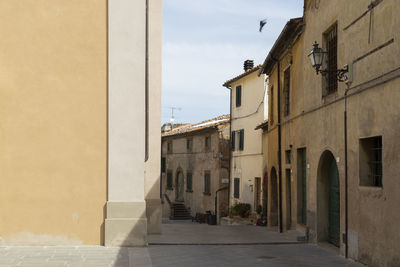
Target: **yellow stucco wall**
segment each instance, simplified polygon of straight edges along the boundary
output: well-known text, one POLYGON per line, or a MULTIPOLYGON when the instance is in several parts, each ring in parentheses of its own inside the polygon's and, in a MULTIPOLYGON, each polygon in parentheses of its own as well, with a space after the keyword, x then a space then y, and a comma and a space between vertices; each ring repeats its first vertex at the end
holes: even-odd
POLYGON ((104 206, 106 202, 106 110, 107 19, 106 0, 1 0, 0 5, 0 36, 0 136, 0 244, 31 245, 50 244, 101 244, 103 238, 104 206))

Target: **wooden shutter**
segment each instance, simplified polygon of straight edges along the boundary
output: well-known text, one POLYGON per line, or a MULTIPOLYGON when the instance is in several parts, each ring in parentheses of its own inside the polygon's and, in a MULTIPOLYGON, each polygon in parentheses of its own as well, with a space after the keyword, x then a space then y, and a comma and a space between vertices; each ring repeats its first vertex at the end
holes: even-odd
POLYGON ((239 194, 240 180, 239 178, 234 178, 234 198, 239 198, 239 194))
POLYGON ((241 102, 242 90, 241 86, 237 86, 236 89, 236 107, 240 107, 241 106, 241 102))
POLYGON ((235 131, 232 131, 231 134, 231 150, 234 151, 235 149, 235 131))
POLYGON ((239 150, 243 150, 244 148, 244 129, 243 129, 239 131, 239 150))
POLYGON ((164 157, 162 157, 161 162, 161 169, 162 173, 165 173, 166 171, 166 158, 164 157))
POLYGON ((187 191, 191 192, 192 190, 192 173, 188 172, 187 175, 187 191))
POLYGON ((204 192, 205 194, 209 194, 210 192, 210 175, 209 173, 205 173, 204 179, 205 181, 205 185, 204 192))

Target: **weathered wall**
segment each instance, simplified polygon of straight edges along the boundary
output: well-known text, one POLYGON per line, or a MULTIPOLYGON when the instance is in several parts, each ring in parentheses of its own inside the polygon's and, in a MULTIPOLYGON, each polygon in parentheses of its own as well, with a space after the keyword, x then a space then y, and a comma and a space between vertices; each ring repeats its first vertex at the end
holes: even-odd
POLYGON ((232 104, 231 117, 232 115, 232 126, 231 131, 238 131, 244 128, 244 150, 238 150, 238 141, 232 154, 231 165, 231 205, 237 202, 247 203, 251 204, 253 211, 257 207, 254 207, 255 183, 255 177, 263 178, 262 132, 254 130, 257 125, 264 120, 264 105, 263 103, 265 87, 265 75, 258 76, 256 71, 248 75, 231 84, 232 104), (233 197, 234 189, 233 178, 240 178, 240 192, 238 200, 233 197), (242 102, 240 107, 236 107, 236 86, 242 85, 242 102))
POLYGON ((27 0, 21 1, 5 0, 0 2, 0 16, 2 20, 0 31, 2 38, 0 45, 0 95, 0 127, 1 141, 0 164, 2 185, 0 189, 0 245, 75 245, 79 244, 96 245, 103 243, 104 206, 106 202, 106 105, 107 49, 106 44, 107 6, 105 0, 72 1, 56 0, 52 1, 38 0, 27 0))

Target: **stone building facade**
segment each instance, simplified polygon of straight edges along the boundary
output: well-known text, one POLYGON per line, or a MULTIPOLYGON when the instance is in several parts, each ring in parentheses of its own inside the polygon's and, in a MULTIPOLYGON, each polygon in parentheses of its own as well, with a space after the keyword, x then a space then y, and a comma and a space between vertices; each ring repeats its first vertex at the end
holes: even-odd
POLYGON ((162 184, 163 206, 163 217, 170 218, 171 203, 183 203, 190 211, 192 217, 199 213, 205 214, 209 210, 215 215, 216 191, 220 190, 217 194, 217 201, 218 217, 227 215, 228 209, 229 159, 230 154, 229 131, 229 115, 224 115, 210 120, 195 124, 189 124, 174 128, 162 134, 162 184))
POLYGON ((268 90, 270 105, 268 128, 264 128, 268 141, 268 158, 265 164, 268 171, 268 205, 269 225, 279 225, 281 230, 296 229, 304 231, 312 242, 328 242, 340 248, 340 253, 370 266, 398 266, 400 262, 400 251, 397 243, 400 238, 400 232, 395 222, 399 221, 400 184, 398 180, 399 151, 400 91, 400 66, 398 60, 400 53, 399 34, 400 18, 396 15, 400 10, 400 6, 396 0, 374 1, 344 1, 306 0, 304 4, 304 17, 289 21, 264 63, 260 73, 269 74, 269 86, 268 90), (309 60, 308 55, 315 41, 327 52, 326 60, 321 68, 333 70, 348 66, 346 82, 338 82, 334 71, 324 75, 317 75, 309 60))
POLYGON ((252 212, 255 212, 258 206, 262 204, 262 198, 263 190, 262 186, 263 174, 263 160, 262 135, 260 131, 254 131, 255 125, 264 119, 265 75, 258 76, 261 65, 254 67, 252 61, 245 61, 245 72, 225 82, 223 85, 230 90, 231 128, 231 170, 230 205, 232 206, 236 203, 246 203, 250 204, 252 208, 252 212))
POLYGON ((0 69, 1 117, 0 164, 2 185, 0 189, 0 245, 78 245, 143 246, 147 244, 147 232, 161 232, 161 205, 159 190, 161 99, 161 0, 125 0, 72 1, 66 0, 43 1, 29 0, 23 1, 5 0, 0 2, 1 25, 0 32, 4 38, 0 45, 0 56, 3 62, 0 69))

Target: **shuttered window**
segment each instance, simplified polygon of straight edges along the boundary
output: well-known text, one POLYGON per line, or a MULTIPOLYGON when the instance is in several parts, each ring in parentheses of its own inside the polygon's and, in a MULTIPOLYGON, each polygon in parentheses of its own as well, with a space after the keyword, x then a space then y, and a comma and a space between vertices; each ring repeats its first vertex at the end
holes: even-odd
POLYGON ((243 129, 239 131, 239 150, 243 150, 244 148, 244 129, 243 129))
POLYGON ((162 173, 165 173, 166 171, 166 158, 164 157, 162 157, 161 162, 161 169, 162 173))
POLYGON ((191 172, 187 172, 187 190, 188 192, 192 192, 192 174, 191 172))
POLYGON ((240 86, 236 86, 236 107, 240 107, 241 106, 242 98, 242 87, 239 85, 240 86))
MULTIPOLYGON (((337 25, 336 25, 325 34, 325 40, 327 48, 327 64, 328 70, 336 70, 337 68, 337 25)), ((327 73, 326 78, 326 86, 325 95, 328 95, 337 91, 338 85, 337 75, 336 72, 331 71, 327 73)))
POLYGON ((169 171, 167 173, 167 189, 172 189, 172 173, 173 172, 169 171))
POLYGON ((235 135, 236 135, 235 131, 232 131, 231 134, 231 150, 234 151, 235 149, 235 135))
POLYGON ((284 102, 284 115, 287 116, 290 114, 290 67, 284 71, 284 86, 283 90, 284 102))
POLYGON ((204 194, 210 194, 210 173, 208 172, 207 171, 204 175, 204 194))
POLYGON ((240 179, 238 178, 234 178, 234 198, 239 198, 239 193, 240 183, 240 179))

